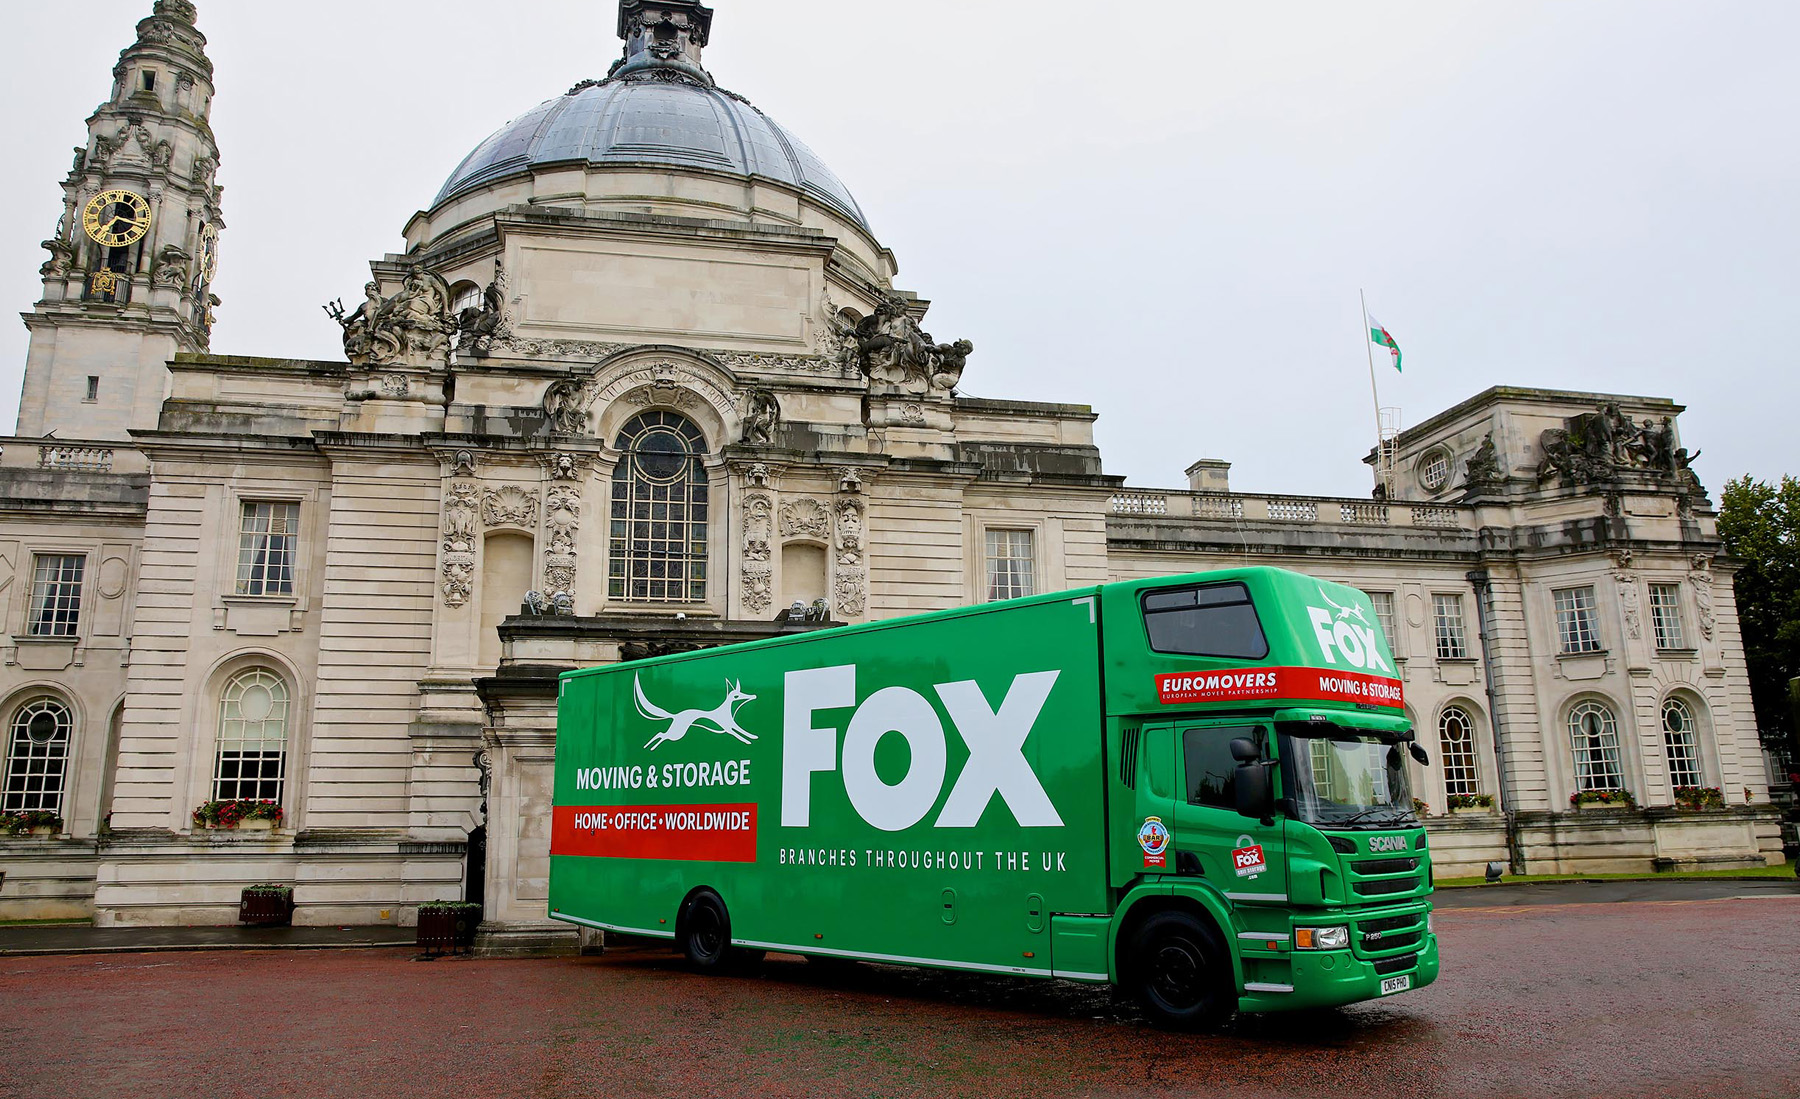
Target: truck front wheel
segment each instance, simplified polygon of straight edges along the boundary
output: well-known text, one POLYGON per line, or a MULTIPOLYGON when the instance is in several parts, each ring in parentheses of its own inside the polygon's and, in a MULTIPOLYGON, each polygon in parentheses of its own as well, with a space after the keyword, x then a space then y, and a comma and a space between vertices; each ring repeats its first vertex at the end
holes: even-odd
POLYGON ((1160 1026, 1186 1030, 1213 1029, 1225 1023, 1235 1007, 1230 961, 1215 932, 1198 918, 1182 911, 1164 911, 1152 915, 1140 925, 1133 939, 1131 961, 1126 982, 1129 991, 1160 1026))

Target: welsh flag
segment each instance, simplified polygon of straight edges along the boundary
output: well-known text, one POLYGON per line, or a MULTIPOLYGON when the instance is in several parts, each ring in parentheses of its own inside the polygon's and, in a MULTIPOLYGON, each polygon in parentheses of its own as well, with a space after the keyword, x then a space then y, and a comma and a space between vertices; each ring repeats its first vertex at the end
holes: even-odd
POLYGON ((1402 352, 1397 343, 1385 327, 1371 315, 1368 319, 1371 328, 1370 337, 1373 343, 1389 349, 1393 357, 1393 363, 1397 371, 1403 372, 1402 363, 1402 352))

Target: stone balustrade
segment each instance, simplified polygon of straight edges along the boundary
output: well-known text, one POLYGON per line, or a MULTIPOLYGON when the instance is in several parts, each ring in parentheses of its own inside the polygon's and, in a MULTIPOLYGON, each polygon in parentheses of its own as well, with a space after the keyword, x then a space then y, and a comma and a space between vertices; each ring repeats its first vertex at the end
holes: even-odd
POLYGON ((1110 514, 1123 517, 1150 517, 1221 521, 1245 521, 1305 525, 1347 525, 1381 527, 1417 527, 1443 529, 1474 529, 1474 510, 1457 506, 1319 497, 1126 489, 1112 495, 1109 505, 1110 514))

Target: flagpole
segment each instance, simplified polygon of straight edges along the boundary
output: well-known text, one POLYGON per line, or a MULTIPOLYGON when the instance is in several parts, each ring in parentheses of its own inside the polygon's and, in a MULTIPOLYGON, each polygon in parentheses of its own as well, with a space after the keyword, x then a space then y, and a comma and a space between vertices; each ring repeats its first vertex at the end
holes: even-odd
POLYGON ((1369 366, 1369 374, 1377 426, 1377 454, 1376 473, 1385 495, 1391 493, 1387 466, 1388 458, 1382 436, 1381 409, 1372 352, 1373 336, 1366 305, 1366 293, 1359 287, 1359 298, 1362 310, 1362 335, 1369 366))

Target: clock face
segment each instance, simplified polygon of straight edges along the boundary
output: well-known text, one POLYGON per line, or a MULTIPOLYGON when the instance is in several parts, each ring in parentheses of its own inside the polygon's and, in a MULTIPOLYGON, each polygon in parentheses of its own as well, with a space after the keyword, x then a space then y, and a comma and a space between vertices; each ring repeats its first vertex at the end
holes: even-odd
POLYGON ((219 234, 216 227, 207 224, 202 230, 200 244, 200 254, 198 268, 198 281, 203 285, 211 282, 217 271, 219 234))
POLYGON ((124 247, 143 239, 149 228, 151 214, 148 202, 142 197, 128 190, 116 189, 100 193, 90 200, 84 209, 83 224, 87 235, 96 242, 107 247, 124 247))

